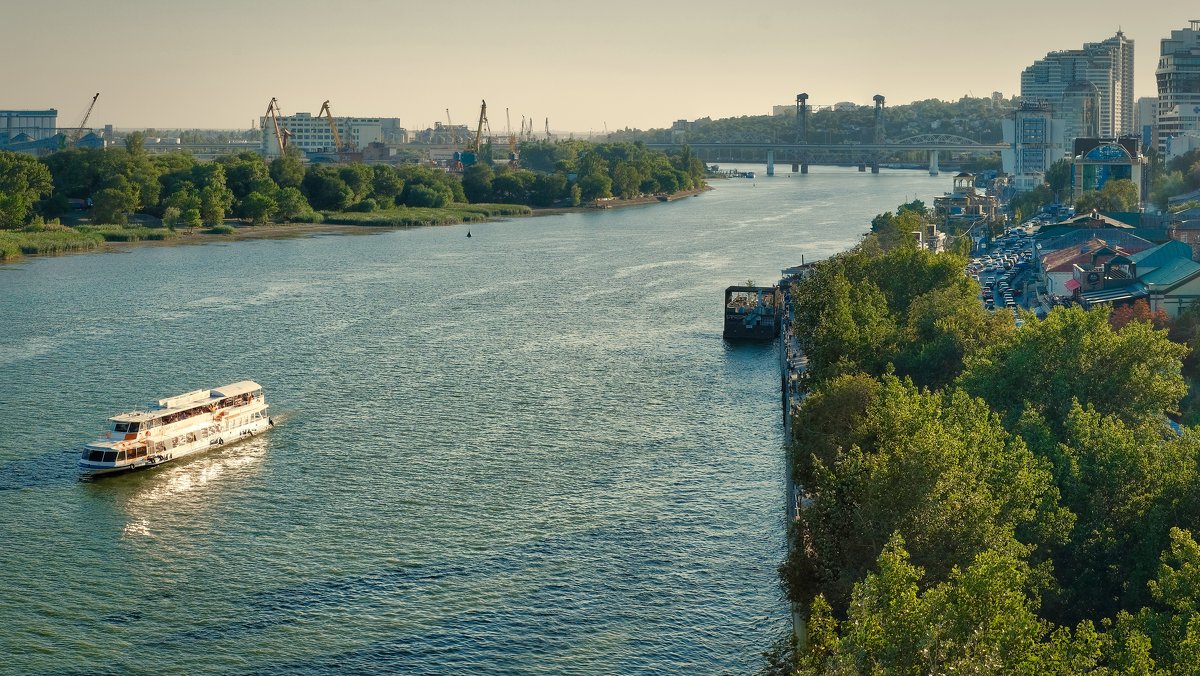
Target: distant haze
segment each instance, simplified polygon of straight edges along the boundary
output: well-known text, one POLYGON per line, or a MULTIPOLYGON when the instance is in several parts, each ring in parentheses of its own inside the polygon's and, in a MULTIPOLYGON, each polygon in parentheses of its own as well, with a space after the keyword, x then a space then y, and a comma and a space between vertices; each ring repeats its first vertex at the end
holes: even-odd
POLYGON ((422 129, 444 120, 447 107, 455 124, 475 124, 481 99, 487 99, 492 131, 504 131, 506 106, 515 131, 523 115, 533 118, 539 134, 548 116, 553 130, 581 132, 669 126, 674 119, 760 115, 806 91, 815 105, 848 101, 869 104, 874 94, 883 94, 891 105, 923 99, 1018 94, 1020 71, 1049 51, 1071 49, 1112 36, 1120 27, 1135 43, 1137 96, 1155 96, 1154 72, 1161 39, 1200 15, 1200 5, 1179 0, 1067 3, 1027 0, 993 3, 908 0, 718 2, 714 0, 584 3, 537 0, 445 3, 374 0, 199 0, 190 3, 156 0, 8 2, 0 16, 0 108, 58 108, 60 127, 78 124, 94 92, 102 92, 89 126, 181 128, 249 128, 277 96, 285 113, 316 112, 327 98, 336 115, 398 117, 408 129, 422 129))

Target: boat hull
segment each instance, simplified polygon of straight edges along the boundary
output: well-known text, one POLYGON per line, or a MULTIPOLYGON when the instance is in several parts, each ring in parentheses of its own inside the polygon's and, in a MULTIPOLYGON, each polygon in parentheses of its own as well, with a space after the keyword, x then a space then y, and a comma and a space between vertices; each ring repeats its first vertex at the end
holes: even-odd
POLYGON ((198 436, 195 441, 181 443, 167 450, 130 461, 111 462, 93 461, 82 459, 78 462, 82 473, 88 476, 99 476, 155 467, 184 458, 220 448, 265 432, 273 426, 273 419, 266 417, 262 417, 231 428, 218 431, 209 436, 198 436))

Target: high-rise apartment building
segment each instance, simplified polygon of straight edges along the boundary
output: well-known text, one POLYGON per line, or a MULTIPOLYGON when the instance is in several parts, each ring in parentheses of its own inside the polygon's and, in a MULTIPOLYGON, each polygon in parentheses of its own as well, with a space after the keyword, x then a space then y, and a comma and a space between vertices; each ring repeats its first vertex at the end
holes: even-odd
POLYGON ((1157 145, 1161 153, 1168 154, 1169 139, 1200 130, 1200 19, 1192 19, 1188 29, 1172 31, 1170 38, 1162 38, 1160 56, 1156 72, 1158 94, 1157 145))
POLYGON ((1012 175, 1011 184, 1019 193, 1029 190, 1045 182, 1045 173, 1053 162, 1064 157, 1066 150, 1061 142, 1063 135, 1063 121, 1055 117, 1053 106, 1043 101, 1023 101, 1017 109, 1001 123, 1005 142, 1010 146, 1002 151, 1002 166, 1005 173, 1012 175))
POLYGON ((1154 97, 1139 97, 1136 104, 1135 127, 1137 135, 1141 138, 1142 148, 1151 148, 1157 145, 1155 130, 1157 121, 1158 99, 1154 97))
MULTIPOLYGON (((1051 52, 1024 70, 1021 77, 1021 97, 1026 100, 1038 100, 1050 103, 1060 115, 1077 114, 1084 116, 1079 120, 1067 120, 1066 130, 1093 127, 1099 136, 1115 136, 1134 132, 1135 111, 1134 94, 1134 42, 1118 31, 1114 36, 1101 42, 1084 44, 1081 49, 1051 52), (1080 105, 1067 94, 1080 93, 1084 82, 1094 85, 1097 99, 1094 110, 1088 105, 1080 105)), ((1070 147, 1073 139, 1063 139, 1064 145, 1070 147)))

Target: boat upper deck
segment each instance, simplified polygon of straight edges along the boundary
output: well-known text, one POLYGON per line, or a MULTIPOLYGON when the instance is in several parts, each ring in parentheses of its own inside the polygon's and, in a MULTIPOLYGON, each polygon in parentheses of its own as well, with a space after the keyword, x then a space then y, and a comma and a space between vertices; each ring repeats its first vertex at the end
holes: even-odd
POLYGON ((108 419, 114 422, 145 422, 202 407, 217 404, 228 399, 247 395, 247 401, 261 392, 261 386, 256 382, 247 380, 234 383, 210 390, 197 390, 158 401, 158 408, 148 411, 138 411, 123 413, 108 419))

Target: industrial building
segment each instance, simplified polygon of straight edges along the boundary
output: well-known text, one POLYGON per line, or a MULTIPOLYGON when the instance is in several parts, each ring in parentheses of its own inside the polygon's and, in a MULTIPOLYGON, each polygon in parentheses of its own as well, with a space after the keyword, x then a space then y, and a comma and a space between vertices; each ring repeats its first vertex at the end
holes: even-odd
MULTIPOLYGON (((289 145, 296 147, 308 154, 336 153, 337 149, 328 118, 315 116, 304 112, 278 118, 279 126, 287 132, 289 145)), ((361 150, 371 143, 380 143, 384 141, 384 118, 333 117, 343 143, 352 143, 354 148, 361 150)), ((264 116, 259 119, 262 132, 261 150, 265 156, 279 156, 279 147, 272 118, 264 116)), ((389 120, 389 129, 399 129, 398 125, 389 120)))
POLYGON ((0 110, 0 147, 15 144, 42 140, 52 137, 58 133, 57 124, 57 110, 52 108, 47 110, 0 110))

